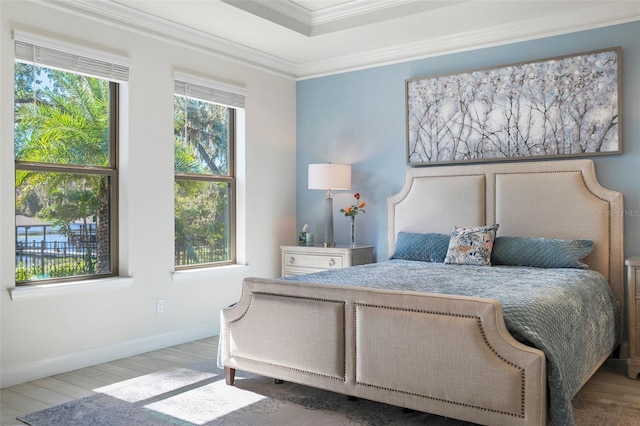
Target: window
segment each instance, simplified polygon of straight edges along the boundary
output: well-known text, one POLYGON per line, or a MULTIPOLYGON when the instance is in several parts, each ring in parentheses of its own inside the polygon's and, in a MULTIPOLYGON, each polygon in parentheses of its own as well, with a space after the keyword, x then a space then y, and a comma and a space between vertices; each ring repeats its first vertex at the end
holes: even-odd
POLYGON ((244 96, 212 82, 187 78, 176 78, 174 104, 174 163, 175 179, 174 188, 175 228, 175 267, 179 269, 231 264, 236 261, 235 244, 236 225, 235 216, 235 205, 236 183, 234 157, 236 138, 236 108, 244 107, 244 96))
POLYGON ((43 46, 16 37, 14 127, 16 243, 16 285, 66 281, 117 275, 117 198, 118 176, 117 168, 118 108, 119 84, 114 79, 126 80, 129 68, 43 46))

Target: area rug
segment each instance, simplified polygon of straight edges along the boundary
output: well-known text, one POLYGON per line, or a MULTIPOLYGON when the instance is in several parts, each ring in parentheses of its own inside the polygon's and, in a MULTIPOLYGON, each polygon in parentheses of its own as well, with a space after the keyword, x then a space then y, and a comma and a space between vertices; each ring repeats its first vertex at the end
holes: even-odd
MULTIPOLYGON (((135 426, 258 425, 262 426, 399 425, 461 426, 469 423, 365 400, 350 400, 346 396, 291 383, 275 384, 272 379, 238 372, 234 386, 226 386, 223 372, 215 367, 212 362, 150 374, 93 390, 97 394, 17 418, 30 426, 135 426)), ((574 401, 574 409, 577 425, 633 426, 639 424, 640 408, 626 406, 578 396, 574 401)))

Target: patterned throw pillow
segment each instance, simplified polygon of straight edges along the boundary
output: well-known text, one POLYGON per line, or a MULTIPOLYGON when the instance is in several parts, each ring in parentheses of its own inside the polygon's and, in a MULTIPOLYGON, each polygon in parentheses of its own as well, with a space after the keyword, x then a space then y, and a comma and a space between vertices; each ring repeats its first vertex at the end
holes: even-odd
POLYGON ((496 233, 499 226, 500 225, 496 224, 491 226, 467 227, 454 227, 450 239, 447 254, 444 261, 445 264, 491 265, 491 254, 496 233))
POLYGON ((588 265, 580 261, 591 253, 594 245, 592 240, 565 240, 546 238, 524 237, 497 237, 494 242, 494 246, 491 256, 491 264, 498 265, 523 266, 542 268, 572 268, 587 269, 588 265))
POLYGON ((390 259, 400 259, 417 261, 434 262, 442 263, 447 253, 450 236, 445 234, 431 233, 415 233, 399 232, 396 238, 395 249, 390 259))

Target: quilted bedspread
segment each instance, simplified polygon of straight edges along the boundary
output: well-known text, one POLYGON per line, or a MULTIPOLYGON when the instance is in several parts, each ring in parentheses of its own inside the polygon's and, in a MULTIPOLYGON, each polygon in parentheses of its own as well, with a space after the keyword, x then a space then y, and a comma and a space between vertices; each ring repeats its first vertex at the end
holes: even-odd
POLYGON ((547 373, 550 402, 550 416, 554 425, 574 425, 571 401, 584 380, 603 356, 615 346, 619 323, 617 302, 605 278, 598 272, 579 269, 549 269, 518 267, 458 265, 400 260, 390 260, 385 262, 283 278, 296 281, 386 289, 391 289, 481 297, 497 300, 502 304, 506 326, 515 338, 544 352, 547 359, 547 373))

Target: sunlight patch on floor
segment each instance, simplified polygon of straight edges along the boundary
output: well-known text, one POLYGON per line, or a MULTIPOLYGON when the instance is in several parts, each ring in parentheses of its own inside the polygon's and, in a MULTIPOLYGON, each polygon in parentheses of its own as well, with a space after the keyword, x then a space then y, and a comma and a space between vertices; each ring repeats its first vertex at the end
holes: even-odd
POLYGON ((151 400, 172 395, 191 386, 195 386, 204 381, 211 381, 212 378, 219 377, 216 373, 207 372, 186 368, 182 368, 167 371, 148 374, 143 376, 123 381, 100 388, 94 389, 95 392, 102 393, 127 402, 134 403, 146 400, 151 400))
POLYGON ((227 385, 221 380, 177 394, 171 397, 146 405, 145 408, 197 425, 203 425, 214 420, 219 419, 238 410, 248 410, 253 405, 265 399, 265 396, 227 385))

